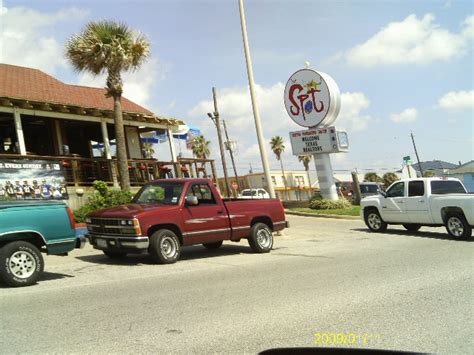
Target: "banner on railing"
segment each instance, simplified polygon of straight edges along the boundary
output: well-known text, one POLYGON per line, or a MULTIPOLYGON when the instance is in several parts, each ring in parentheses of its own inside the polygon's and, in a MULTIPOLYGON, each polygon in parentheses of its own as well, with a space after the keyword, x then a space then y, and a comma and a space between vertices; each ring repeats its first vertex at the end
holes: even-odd
POLYGON ((48 200, 54 199, 59 200, 68 199, 68 194, 65 181, 64 174, 59 161, 35 160, 18 160, 0 159, 0 200, 31 200, 35 199, 48 200))

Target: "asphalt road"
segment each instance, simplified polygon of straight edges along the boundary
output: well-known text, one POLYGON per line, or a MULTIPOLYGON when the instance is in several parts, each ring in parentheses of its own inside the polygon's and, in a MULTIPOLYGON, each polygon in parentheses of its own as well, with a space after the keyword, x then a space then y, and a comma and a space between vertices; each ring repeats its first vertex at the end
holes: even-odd
MULTIPOLYGON (((274 251, 264 255, 252 254, 246 243, 226 243, 219 251, 209 251, 200 246, 185 249, 179 262, 173 265, 153 265, 147 256, 133 256, 121 261, 112 261, 89 247, 71 253, 69 257, 46 256, 46 273, 37 286, 13 289, 0 286, 0 353, 153 353, 254 353, 274 347, 317 346, 315 342, 325 340, 322 333, 354 334, 356 343, 351 347, 391 349, 452 354, 469 353, 473 348, 473 243, 450 239, 442 228, 424 228, 418 233, 409 233, 395 226, 388 234, 369 234, 361 221, 288 216, 292 227, 275 240, 274 251)), ((354 341, 354 337, 346 337, 345 341, 354 341)))

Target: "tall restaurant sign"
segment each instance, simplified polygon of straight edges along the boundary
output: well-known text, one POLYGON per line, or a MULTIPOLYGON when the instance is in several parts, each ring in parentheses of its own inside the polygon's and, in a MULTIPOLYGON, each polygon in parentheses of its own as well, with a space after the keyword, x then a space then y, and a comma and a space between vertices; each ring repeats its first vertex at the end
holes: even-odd
POLYGON ((285 87, 284 98, 285 107, 290 118, 297 124, 309 130, 303 131, 290 132, 290 139, 294 155, 313 155, 321 193, 324 198, 334 200, 338 199, 329 153, 343 152, 348 150, 347 132, 338 130, 336 127, 332 126, 338 115, 341 107, 340 92, 336 82, 327 74, 310 69, 301 69, 292 74, 285 87))

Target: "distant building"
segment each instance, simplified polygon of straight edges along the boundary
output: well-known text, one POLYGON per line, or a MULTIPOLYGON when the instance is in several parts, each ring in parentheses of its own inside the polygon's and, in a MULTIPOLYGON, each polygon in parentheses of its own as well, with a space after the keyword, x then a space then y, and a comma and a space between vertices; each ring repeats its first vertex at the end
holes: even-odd
POLYGON ((450 177, 454 177, 460 179, 468 190, 470 192, 474 192, 474 160, 472 160, 468 162, 458 166, 456 168, 452 169, 449 170, 449 175, 450 177))
POLYGON ((416 171, 418 176, 421 176, 420 167, 421 165, 421 170, 425 173, 429 171, 434 173, 434 176, 438 176, 438 177, 447 175, 451 169, 456 169, 459 165, 439 160, 432 160, 434 161, 429 161, 413 164, 412 166, 416 171))

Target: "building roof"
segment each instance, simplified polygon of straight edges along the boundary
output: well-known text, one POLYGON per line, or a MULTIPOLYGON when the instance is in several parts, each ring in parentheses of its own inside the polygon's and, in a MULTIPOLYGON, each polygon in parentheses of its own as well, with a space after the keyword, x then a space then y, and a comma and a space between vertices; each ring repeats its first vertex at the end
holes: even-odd
POLYGON ((450 169, 450 174, 467 173, 474 173, 474 160, 472 160, 460 165, 453 169, 450 169))
POLYGON ((412 165, 413 167, 416 171, 420 171, 420 164, 423 171, 434 170, 446 170, 453 169, 458 167, 458 165, 444 161, 436 160, 432 160, 434 161, 429 161, 418 163, 412 165))
MULTIPOLYGON (((3 98, 28 100, 56 104, 70 105, 87 108, 94 108, 102 110, 113 110, 113 99, 105 97, 106 90, 103 88, 97 88, 75 85, 66 84, 43 72, 37 69, 23 67, 0 63, 0 97, 3 98)), ((147 115, 153 115, 153 113, 145 108, 123 97, 122 98, 122 110, 126 112, 146 114, 147 115)))

